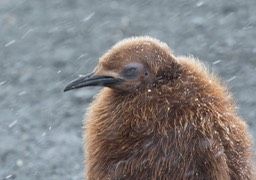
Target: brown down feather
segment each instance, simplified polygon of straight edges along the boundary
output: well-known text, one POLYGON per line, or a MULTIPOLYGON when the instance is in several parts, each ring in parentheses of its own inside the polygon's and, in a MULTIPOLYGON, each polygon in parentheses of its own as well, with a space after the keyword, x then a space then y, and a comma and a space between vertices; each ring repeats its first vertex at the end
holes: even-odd
POLYGON ((231 180, 254 179, 252 141, 247 129, 246 123, 237 115, 235 102, 225 86, 197 60, 191 57, 176 57, 165 43, 149 37, 136 37, 120 41, 102 57, 94 71, 97 74, 102 74, 117 77, 128 62, 141 63, 150 73, 149 79, 142 76, 139 80, 111 87, 104 87, 94 100, 86 115, 84 133, 86 176, 88 180, 120 179, 139 180, 166 180, 170 179, 179 180, 231 180))

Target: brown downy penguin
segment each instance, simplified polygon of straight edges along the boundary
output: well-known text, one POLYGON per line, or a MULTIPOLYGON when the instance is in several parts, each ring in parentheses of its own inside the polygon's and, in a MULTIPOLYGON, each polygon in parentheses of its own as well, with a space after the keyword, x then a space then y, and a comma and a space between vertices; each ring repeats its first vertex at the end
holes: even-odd
POLYGON ((252 140, 247 130, 246 123, 237 115, 235 104, 227 89, 215 76, 211 75, 199 61, 189 57, 175 57, 172 52, 166 44, 150 37, 136 37, 120 41, 102 57, 95 69, 91 74, 81 77, 68 84, 65 91, 88 86, 104 86, 103 90, 99 93, 90 108, 85 123, 85 137, 86 175, 89 180, 103 179, 158 180, 176 179, 205 180, 253 179, 252 148, 252 140))

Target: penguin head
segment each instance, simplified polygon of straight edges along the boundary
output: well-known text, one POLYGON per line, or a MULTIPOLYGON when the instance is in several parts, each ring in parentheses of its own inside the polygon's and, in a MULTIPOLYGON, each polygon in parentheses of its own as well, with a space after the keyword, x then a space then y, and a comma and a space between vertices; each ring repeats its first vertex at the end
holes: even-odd
POLYGON ((65 87, 64 91, 75 89, 88 86, 105 86, 113 89, 118 91, 127 92, 134 91, 152 84, 165 75, 163 73, 165 68, 171 68, 174 63, 175 65, 175 59, 171 51, 168 46, 164 43, 152 38, 148 37, 135 37, 127 39, 121 41, 115 45, 105 54, 101 57, 98 64, 92 73, 78 78, 70 83, 65 87))

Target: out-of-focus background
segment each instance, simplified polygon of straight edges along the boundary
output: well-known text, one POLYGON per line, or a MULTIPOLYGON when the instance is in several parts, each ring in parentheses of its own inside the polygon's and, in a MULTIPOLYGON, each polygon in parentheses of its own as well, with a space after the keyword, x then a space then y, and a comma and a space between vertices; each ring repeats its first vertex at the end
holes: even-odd
POLYGON ((0 0, 0 145, 0 180, 14 179, 21 180, 43 180, 47 179, 60 180, 78 180, 83 178, 83 171, 82 120, 86 109, 99 88, 86 88, 71 92, 63 93, 64 86, 71 80, 82 74, 90 72, 97 63, 99 57, 118 41, 126 37, 142 35, 150 35, 168 43, 177 55, 192 55, 200 59, 227 83, 237 101, 239 114, 246 120, 249 125, 250 131, 255 138, 256 97, 256 0, 235 0, 231 1, 215 0, 189 0, 158 1, 148 0, 133 1, 126 0, 122 1, 56 0, 0 0))

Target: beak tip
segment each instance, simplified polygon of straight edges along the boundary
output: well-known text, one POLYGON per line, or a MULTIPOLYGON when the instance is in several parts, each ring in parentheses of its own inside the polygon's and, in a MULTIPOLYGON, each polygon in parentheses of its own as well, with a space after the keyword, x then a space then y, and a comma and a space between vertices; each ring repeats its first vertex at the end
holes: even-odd
POLYGON ((73 88, 71 86, 67 86, 64 88, 64 92, 71 90, 73 88))

